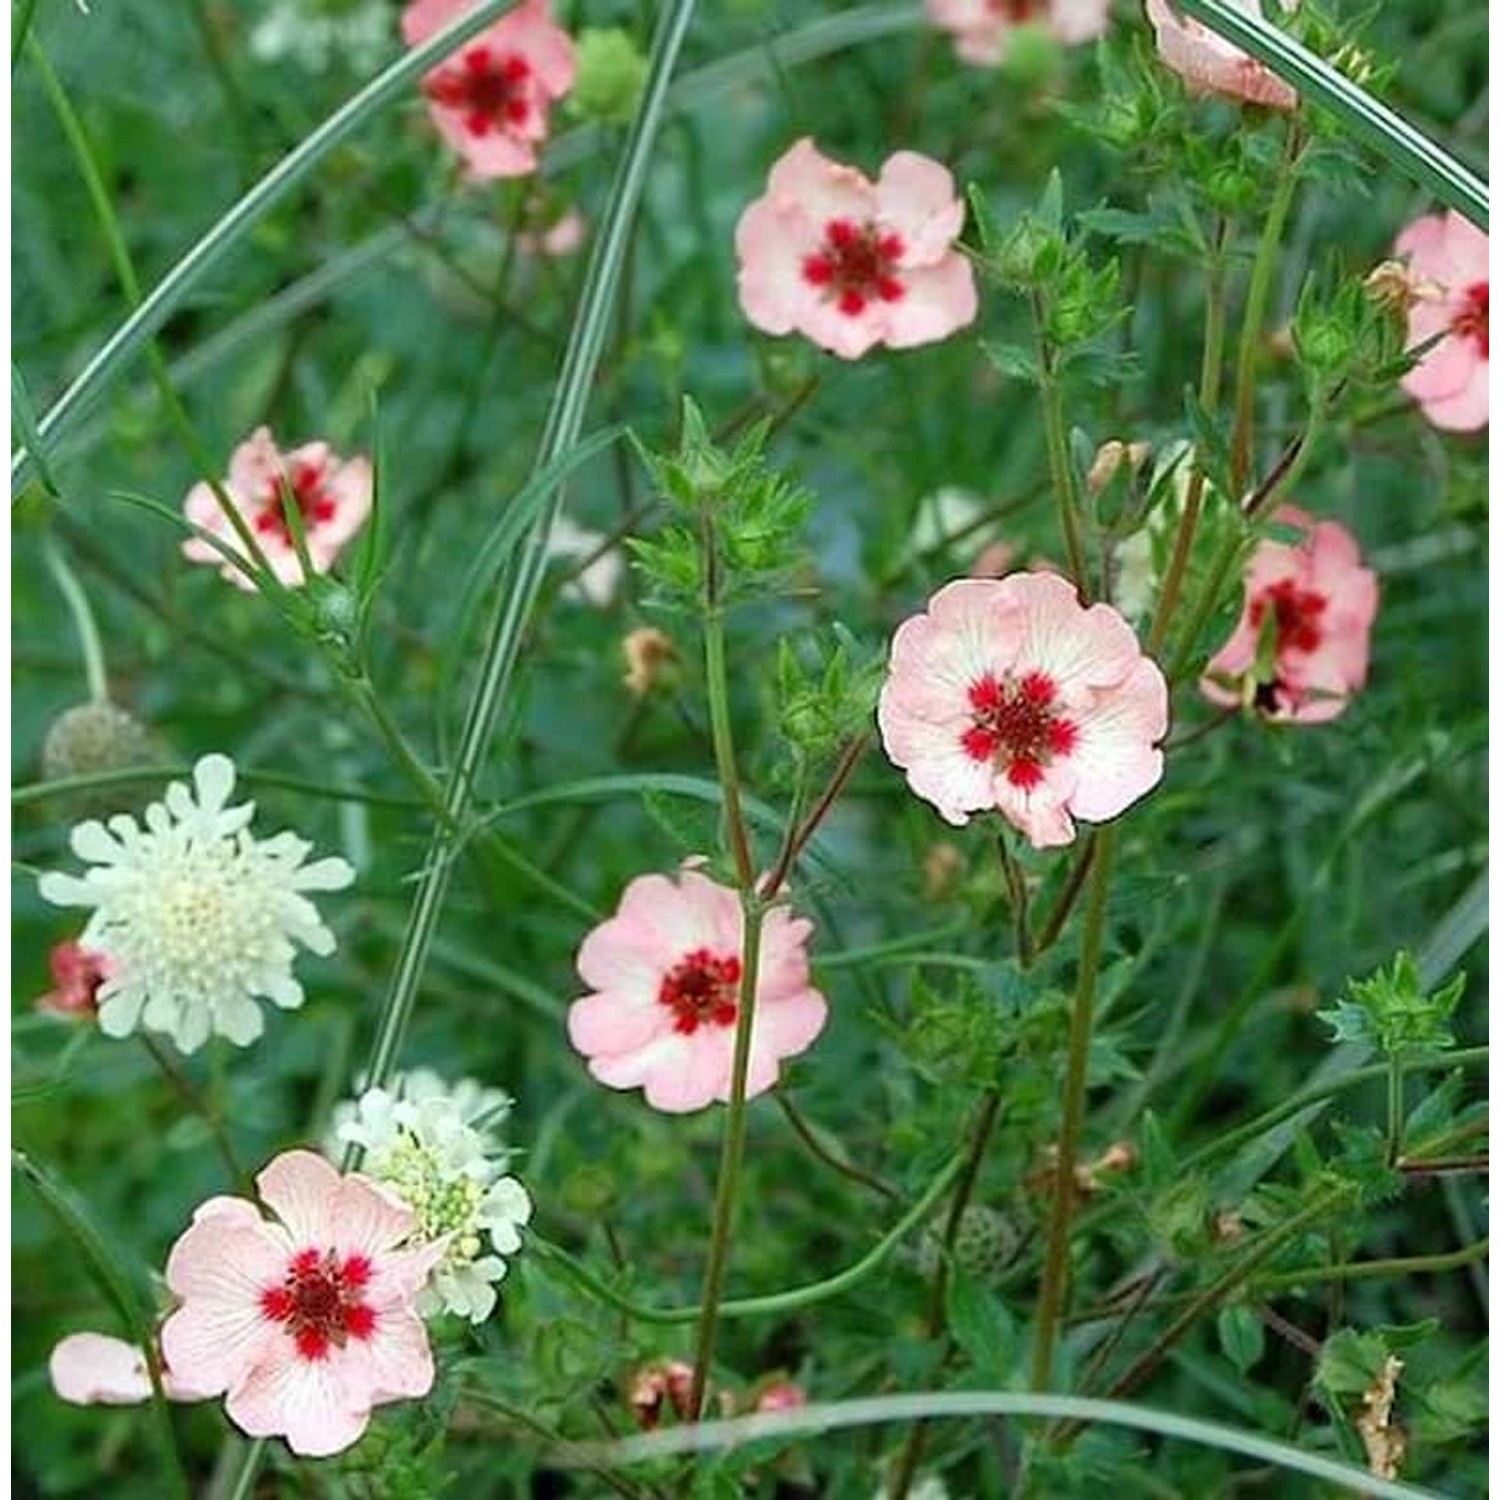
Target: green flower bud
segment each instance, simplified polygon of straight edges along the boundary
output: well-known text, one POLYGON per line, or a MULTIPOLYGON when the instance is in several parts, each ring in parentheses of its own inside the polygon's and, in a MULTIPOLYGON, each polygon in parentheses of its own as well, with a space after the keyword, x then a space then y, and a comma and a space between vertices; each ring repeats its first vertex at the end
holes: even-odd
POLYGON ((647 68, 646 60, 627 31, 616 28, 583 30, 576 42, 577 75, 571 98, 574 110, 583 117, 605 124, 627 125, 634 116, 643 90, 647 68))

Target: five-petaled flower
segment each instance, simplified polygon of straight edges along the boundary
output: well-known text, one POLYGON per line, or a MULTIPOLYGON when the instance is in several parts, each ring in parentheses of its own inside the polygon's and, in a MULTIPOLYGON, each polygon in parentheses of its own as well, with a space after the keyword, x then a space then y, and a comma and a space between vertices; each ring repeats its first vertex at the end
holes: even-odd
MULTIPOLYGON (((433 121, 444 138, 461 156, 472 179, 481 180, 525 176, 537 170, 537 148, 548 137, 550 105, 571 91, 577 71, 573 44, 568 34, 551 20, 547 0, 523 0, 426 75, 422 85, 433 121)), ((402 14, 402 33, 409 46, 419 45, 472 9, 472 0, 413 0, 402 14)))
POLYGON ((901 349, 940 340, 975 321, 978 304, 973 268, 956 245, 965 211, 948 169, 920 154, 902 150, 889 157, 873 185, 859 170, 826 159, 807 138, 796 143, 772 168, 766 194, 746 208, 736 229, 740 303, 751 324, 779 336, 796 330, 837 356, 854 360, 879 343, 901 349))
POLYGON ((344 1450, 362 1435, 374 1406, 427 1393, 435 1372, 424 1325, 415 1309, 415 1298, 445 1248, 442 1242, 399 1250, 414 1228, 414 1216, 404 1204, 358 1173, 342 1176, 319 1155, 292 1150, 275 1158, 256 1178, 260 1199, 277 1217, 270 1222, 247 1200, 220 1196, 203 1203, 169 1255, 165 1280, 180 1303, 161 1328, 162 1355, 177 1380, 205 1396, 225 1395, 227 1415, 253 1437, 283 1436, 298 1455, 323 1456, 344 1450))
POLYGON ((71 849, 90 866, 81 877, 54 872, 43 875, 39 887, 42 898, 56 905, 94 907, 79 941, 106 965, 97 996, 100 1029, 110 1036, 123 1037, 140 1027, 169 1035, 184 1054, 200 1048, 212 1031, 243 1047, 259 1037, 264 1027, 260 996, 286 1009, 301 1006, 305 994, 291 972, 297 947, 328 955, 336 942, 304 892, 342 889, 353 881, 354 870, 337 856, 306 862, 311 846, 288 831, 260 840, 248 831, 255 804, 228 805, 236 770, 225 755, 208 755, 194 766, 192 787, 172 782, 161 801, 146 808, 142 825, 126 815, 78 824, 71 833, 71 849))
MULTIPOLYGON (((729 1098, 736 1025, 740 1015, 744 932, 742 907, 736 892, 685 866, 676 882, 658 873, 635 878, 625 889, 617 913, 586 936, 577 958, 578 973, 593 992, 574 1002, 568 1014, 568 1034, 596 1079, 617 1090, 644 1087, 646 1103, 666 1112, 689 1112, 729 1098)), ((746 1096, 753 1097, 775 1084, 781 1060, 803 1052, 824 1028, 827 1010, 823 995, 811 986, 806 948, 813 924, 778 905, 766 913, 761 935, 746 1096)))
MULTIPOLYGON (((288 502, 295 506, 314 573, 325 574, 368 517, 373 500, 373 472, 364 456, 343 460, 324 441, 313 441, 282 454, 269 428, 261 426, 233 451, 227 477, 220 487, 254 537, 276 578, 291 587, 305 582, 287 510, 288 502)), ((249 556, 212 486, 202 481, 191 489, 184 504, 186 518, 241 558, 249 556)), ((249 592, 256 586, 245 573, 205 539, 195 536, 183 543, 183 553, 192 561, 219 565, 223 576, 249 592)))
POLYGON ((69 940, 54 944, 49 955, 49 965, 55 988, 34 1001, 36 1009, 66 1016, 96 1016, 98 1011, 98 992, 106 977, 106 963, 101 955, 74 941, 69 940))
POLYGON ((1259 545, 1246 568, 1244 608, 1233 635, 1208 664, 1201 686, 1207 698, 1226 707, 1248 703, 1273 719, 1305 723, 1325 722, 1343 713, 1350 696, 1364 686, 1368 672, 1371 630, 1379 603, 1376 575, 1362 565, 1357 541, 1346 528, 1334 521, 1317 521, 1299 509, 1283 505, 1273 519, 1303 534, 1295 545, 1269 539, 1259 545), (1263 643, 1269 643, 1268 671, 1262 674, 1263 643))
MULTIPOLYGON (((1163 63, 1181 76, 1191 93, 1214 93, 1279 110, 1294 110, 1299 102, 1297 92, 1268 67, 1191 17, 1177 12, 1171 0, 1146 0, 1146 14, 1154 29, 1157 48, 1163 63)), ((1262 14, 1261 0, 1234 0, 1235 8, 1258 16, 1262 14)), ((1295 10, 1296 0, 1284 0, 1282 10, 1295 10)))
POLYGON ((966 62, 981 65, 996 65, 1004 59, 1010 41, 1017 28, 1034 25, 1063 45, 1075 45, 1102 35, 1108 20, 1109 0, 926 0, 929 19, 953 34, 958 56, 966 62))
POLYGON ((1402 380, 1403 389, 1419 401, 1426 417, 1437 428, 1470 432, 1488 426, 1489 305, 1488 236, 1455 211, 1421 217, 1406 228, 1395 243, 1396 254, 1408 257, 1420 289, 1408 316, 1408 348, 1438 340, 1402 380))
POLYGON ((888 675, 878 704, 878 721, 888 757, 906 772, 909 785, 953 824, 964 825, 972 813, 995 808, 1040 848, 1072 842, 1075 818, 1096 822, 1111 819, 1155 786, 1164 768, 1159 744, 1168 725, 1168 694, 1164 677, 1120 614, 1106 603, 1082 607, 1072 583, 1052 573, 1017 572, 998 580, 965 579, 951 582, 934 595, 924 612, 905 621, 895 633, 888 675))

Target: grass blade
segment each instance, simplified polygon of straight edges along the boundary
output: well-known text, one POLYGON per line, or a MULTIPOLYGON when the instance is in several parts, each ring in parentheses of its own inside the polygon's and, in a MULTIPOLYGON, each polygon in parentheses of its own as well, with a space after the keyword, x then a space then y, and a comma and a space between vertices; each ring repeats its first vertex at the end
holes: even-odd
POLYGON ((832 1430, 943 1417, 1025 1417, 1117 1425, 1244 1456, 1260 1463, 1334 1483, 1349 1493, 1391 1500, 1442 1500, 1434 1492, 1408 1484, 1381 1479, 1364 1470, 1254 1433, 1137 1404, 1057 1395, 983 1391, 898 1394, 815 1405, 774 1413, 680 1426, 617 1441, 563 1445, 551 1455, 560 1466, 614 1466, 734 1446, 761 1439, 819 1435, 832 1430))
MULTIPOLYGON (((150 341, 203 278, 248 235, 253 227, 308 176, 312 169, 379 110, 406 93, 409 84, 508 9, 513 0, 483 0, 472 13, 390 65, 284 157, 241 198, 182 257, 91 360, 37 424, 41 440, 54 445, 77 424, 93 400, 150 341)), ((32 474, 35 460, 24 446, 11 456, 12 497, 16 495, 32 474)))
POLYGON ((1251 10, 1238 8, 1227 0, 1174 0, 1180 10, 1255 57, 1312 102, 1330 111, 1351 134, 1408 174, 1441 201, 1486 231, 1488 226, 1488 185, 1405 119, 1251 10))
MULTIPOLYGON (((449 847, 465 821, 499 710, 508 688, 521 638, 541 583, 547 539, 560 506, 560 491, 555 486, 536 512, 491 623, 477 683, 465 721, 454 766, 446 786, 444 816, 436 830, 382 1012, 366 1076, 372 1086, 385 1082, 393 1070, 410 1010, 422 978, 451 873, 449 847)), ((651 48, 649 72, 642 100, 624 148, 589 261, 581 297, 532 474, 542 473, 576 445, 606 337, 621 265, 654 144, 663 119, 668 84, 695 7, 695 0, 675 0, 663 9, 651 48)))

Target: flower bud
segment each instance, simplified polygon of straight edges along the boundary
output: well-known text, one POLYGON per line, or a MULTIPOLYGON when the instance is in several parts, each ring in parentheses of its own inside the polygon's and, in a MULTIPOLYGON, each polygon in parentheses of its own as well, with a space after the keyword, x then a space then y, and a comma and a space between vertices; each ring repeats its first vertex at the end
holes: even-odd
POLYGON ((647 68, 646 60, 627 31, 619 28, 590 29, 581 32, 576 41, 577 74, 572 94, 572 107, 585 118, 605 124, 625 125, 630 123, 636 111, 644 86, 647 68))
POLYGON ((665 632, 655 627, 641 627, 629 632, 622 641, 622 649, 627 667, 623 680, 630 693, 637 698, 642 697, 663 678, 666 668, 678 659, 675 645, 665 632))

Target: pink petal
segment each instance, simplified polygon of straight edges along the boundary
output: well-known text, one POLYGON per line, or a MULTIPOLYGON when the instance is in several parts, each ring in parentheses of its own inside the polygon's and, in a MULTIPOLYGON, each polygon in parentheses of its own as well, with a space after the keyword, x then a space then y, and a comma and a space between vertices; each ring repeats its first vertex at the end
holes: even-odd
POLYGON ((1163 773, 1163 755, 1155 746, 1166 735, 1168 724, 1168 691, 1162 672, 1149 658, 1141 657, 1125 681, 1078 721, 1078 744, 1067 758, 1079 780, 1069 804, 1073 815, 1097 823, 1114 817, 1153 788, 1163 773))
POLYGON ((337 1170, 324 1158, 308 1150, 292 1150, 280 1154, 259 1173, 256 1179, 261 1198, 283 1224, 292 1242, 297 1246, 330 1245, 339 1231, 338 1214, 340 1189, 343 1180, 337 1170))
POLYGON ((929 157, 910 151, 898 151, 886 160, 875 187, 880 223, 900 234, 904 247, 902 268, 933 265, 948 255, 963 226, 964 208, 949 170, 929 157))
POLYGON ((875 217, 877 205, 874 190, 866 177, 856 169, 831 160, 818 151, 810 138, 803 138, 794 144, 774 165, 769 175, 769 196, 779 205, 794 205, 821 228, 830 221, 845 218, 861 222, 875 217))
POLYGON ((342 1253, 357 1252, 377 1259, 408 1236, 416 1222, 411 1210, 389 1191, 362 1175, 352 1174, 339 1180, 330 1205, 332 1228, 327 1239, 310 1240, 305 1243, 334 1248, 342 1253))
POLYGON ((63 1400, 80 1405, 132 1405, 148 1400, 152 1394, 144 1353, 135 1346, 118 1339, 91 1332, 83 1332, 66 1336, 54 1347, 48 1362, 49 1375, 56 1394, 63 1400))
POLYGON ((885 306, 886 344, 895 349, 914 347, 941 340, 973 323, 978 315, 978 296, 973 267, 958 251, 950 251, 934 264, 900 273, 904 291, 900 299, 885 306))
POLYGON ((657 1002, 656 997, 638 999, 613 990, 582 997, 573 1003, 568 1012, 567 1026, 570 1042, 583 1056, 618 1055, 643 1047, 671 1029, 673 1020, 670 1010, 657 1002))
POLYGON ((249 1437, 284 1437, 293 1452, 305 1457, 325 1457, 345 1450, 361 1437, 369 1423, 370 1407, 352 1400, 340 1368, 350 1351, 331 1350, 327 1358, 313 1361, 299 1357, 290 1339, 282 1339, 274 1356, 262 1360, 228 1395, 225 1408, 228 1415, 249 1437))

